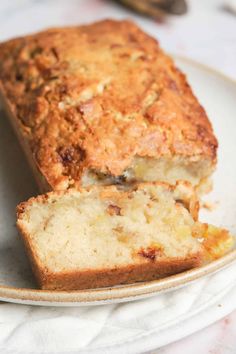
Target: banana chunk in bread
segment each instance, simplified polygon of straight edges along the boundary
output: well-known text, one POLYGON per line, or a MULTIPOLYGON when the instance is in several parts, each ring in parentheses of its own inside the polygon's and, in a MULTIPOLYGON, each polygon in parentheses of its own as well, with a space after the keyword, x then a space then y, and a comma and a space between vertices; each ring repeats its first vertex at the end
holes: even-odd
MULTIPOLYGON (((60 289, 64 290, 94 288, 155 279, 180 272, 201 265, 204 259, 204 251, 203 242, 199 239, 207 236, 207 226, 199 224, 196 220, 198 209, 198 203, 190 186, 186 183, 178 183, 175 187, 158 183, 145 183, 132 190, 125 190, 115 186, 96 186, 79 190, 71 189, 63 192, 51 192, 20 204, 17 211, 18 216, 17 225, 22 235, 32 263, 32 267, 41 288, 46 289, 60 289)), ((227 234, 225 234, 224 244, 227 249, 230 245, 227 234)), ((208 242, 208 251, 213 247, 208 242)), ((223 248, 219 249, 216 257, 223 248)))
POLYGON ((13 125, 34 168, 41 190, 65 190, 69 188, 97 184, 122 184, 136 182, 164 181, 172 184, 181 179, 189 181, 196 186, 205 183, 215 168, 217 144, 211 125, 204 110, 193 93, 184 76, 175 66, 171 58, 162 51, 157 41, 145 33, 131 21, 104 20, 93 24, 77 27, 52 29, 33 35, 15 39, 0 44, 0 91, 13 125))

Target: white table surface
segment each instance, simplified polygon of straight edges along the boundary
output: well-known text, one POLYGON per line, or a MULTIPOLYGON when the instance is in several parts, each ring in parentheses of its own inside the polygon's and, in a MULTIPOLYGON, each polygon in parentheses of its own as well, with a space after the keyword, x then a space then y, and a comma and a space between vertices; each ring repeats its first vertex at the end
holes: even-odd
POLYGON ((236 353, 236 311, 235 311, 223 319, 208 327, 179 341, 169 345, 161 349, 152 352, 149 354, 183 354, 187 353, 196 354, 231 354, 236 353))
MULTIPOLYGON (((133 17, 152 34, 158 37, 163 48, 170 52, 191 58, 218 70, 236 80, 236 17, 222 10, 222 5, 228 0, 189 0, 189 11, 187 15, 169 18, 165 23, 159 23, 140 17, 136 17, 129 11, 124 10, 112 2, 101 0, 58 0, 58 15, 53 17, 52 3, 56 0, 41 0, 41 2, 33 0, 0 0, 0 40, 5 39, 51 26, 71 24, 87 22, 106 17, 133 17)), ((209 327, 184 339, 157 350, 150 352, 161 354, 183 354, 187 353, 196 354, 236 354, 236 310, 232 314, 209 327)))

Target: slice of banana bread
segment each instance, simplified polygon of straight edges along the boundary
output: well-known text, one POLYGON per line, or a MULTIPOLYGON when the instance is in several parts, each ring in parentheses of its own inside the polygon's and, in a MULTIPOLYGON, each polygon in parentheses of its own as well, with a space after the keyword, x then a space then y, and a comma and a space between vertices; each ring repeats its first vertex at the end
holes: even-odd
POLYGON ((42 190, 60 190, 83 185, 124 183, 150 181, 163 181, 174 183, 180 179, 189 181, 194 185, 203 184, 213 172, 216 162, 217 142, 206 114, 188 84, 185 77, 175 66, 171 58, 161 50, 156 40, 152 38, 130 21, 122 21, 106 20, 89 25, 68 28, 52 29, 33 35, 11 40, 0 45, 0 93, 10 114, 11 121, 34 169, 42 190))
MULTIPOLYGON (((207 226, 196 223, 198 205, 192 189, 187 183, 178 183, 175 187, 158 183, 145 183, 132 190, 126 190, 113 186, 104 187, 100 186, 62 192, 53 192, 37 197, 19 205, 17 211, 18 218, 17 225, 22 235, 31 260, 34 272, 41 288, 46 289, 80 289, 101 287, 154 279, 177 273, 200 265, 204 258, 204 249, 202 240, 207 234, 207 226)), ((224 247, 220 247, 220 253, 230 245, 227 232, 222 237, 224 247)), ((213 238, 208 245, 208 256, 214 242, 213 238)), ((214 257, 221 255, 215 252, 214 257)))

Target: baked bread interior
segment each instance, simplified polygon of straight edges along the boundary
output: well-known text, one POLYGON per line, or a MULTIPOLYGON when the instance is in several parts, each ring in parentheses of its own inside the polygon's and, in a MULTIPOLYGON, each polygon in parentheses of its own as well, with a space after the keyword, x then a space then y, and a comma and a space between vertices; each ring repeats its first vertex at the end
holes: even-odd
POLYGON ((201 265, 206 258, 218 258, 232 246, 232 239, 226 231, 211 228, 207 225, 197 222, 198 204, 192 187, 186 182, 180 182, 173 186, 163 183, 147 183, 141 184, 132 189, 126 189, 114 186, 98 186, 76 190, 71 189, 64 192, 53 192, 30 199, 26 202, 20 204, 17 209, 17 225, 22 235, 31 260, 34 272, 41 288, 62 290, 94 288, 155 279, 180 272, 201 265), (207 239, 210 233, 210 241, 207 239))

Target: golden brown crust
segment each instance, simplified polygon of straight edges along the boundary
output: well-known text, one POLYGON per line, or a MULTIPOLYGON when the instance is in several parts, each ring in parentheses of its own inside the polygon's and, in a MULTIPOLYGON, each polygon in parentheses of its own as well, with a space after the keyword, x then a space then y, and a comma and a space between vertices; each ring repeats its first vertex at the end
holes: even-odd
POLYGON ((167 260, 152 262, 147 262, 130 266, 126 266, 112 269, 105 269, 94 271, 76 272, 55 274, 52 273, 40 274, 40 279, 38 278, 39 283, 42 289, 55 290, 76 290, 92 288, 108 287, 120 284, 128 284, 141 281, 149 281, 161 278, 175 274, 200 266, 202 258, 200 254, 195 254, 190 257, 185 259, 167 260))
POLYGON ((17 129, 30 147, 36 163, 51 189, 63 189, 80 184, 82 174, 88 169, 116 176, 120 175, 131 163, 135 156, 158 158, 162 156, 169 158, 182 155, 192 161, 207 159, 214 165, 216 161, 217 142, 214 136, 211 125, 204 111, 193 94, 184 76, 174 65, 172 60, 164 54, 155 40, 143 32, 133 22, 105 20, 91 25, 71 28, 53 29, 30 36, 16 39, 0 44, 0 90, 17 122, 17 129))
POLYGON ((54 273, 49 270, 36 259, 33 245, 29 243, 28 233, 19 222, 17 226, 22 235, 26 250, 30 260, 31 266, 37 281, 41 289, 50 290, 75 290, 104 287, 108 287, 120 284, 127 284, 142 281, 148 281, 179 273, 201 265, 202 263, 202 252, 192 254, 187 257, 182 259, 178 258, 174 259, 159 259, 151 260, 143 257, 142 261, 135 263, 137 264, 120 266, 115 268, 109 268, 89 270, 64 272, 54 273))

